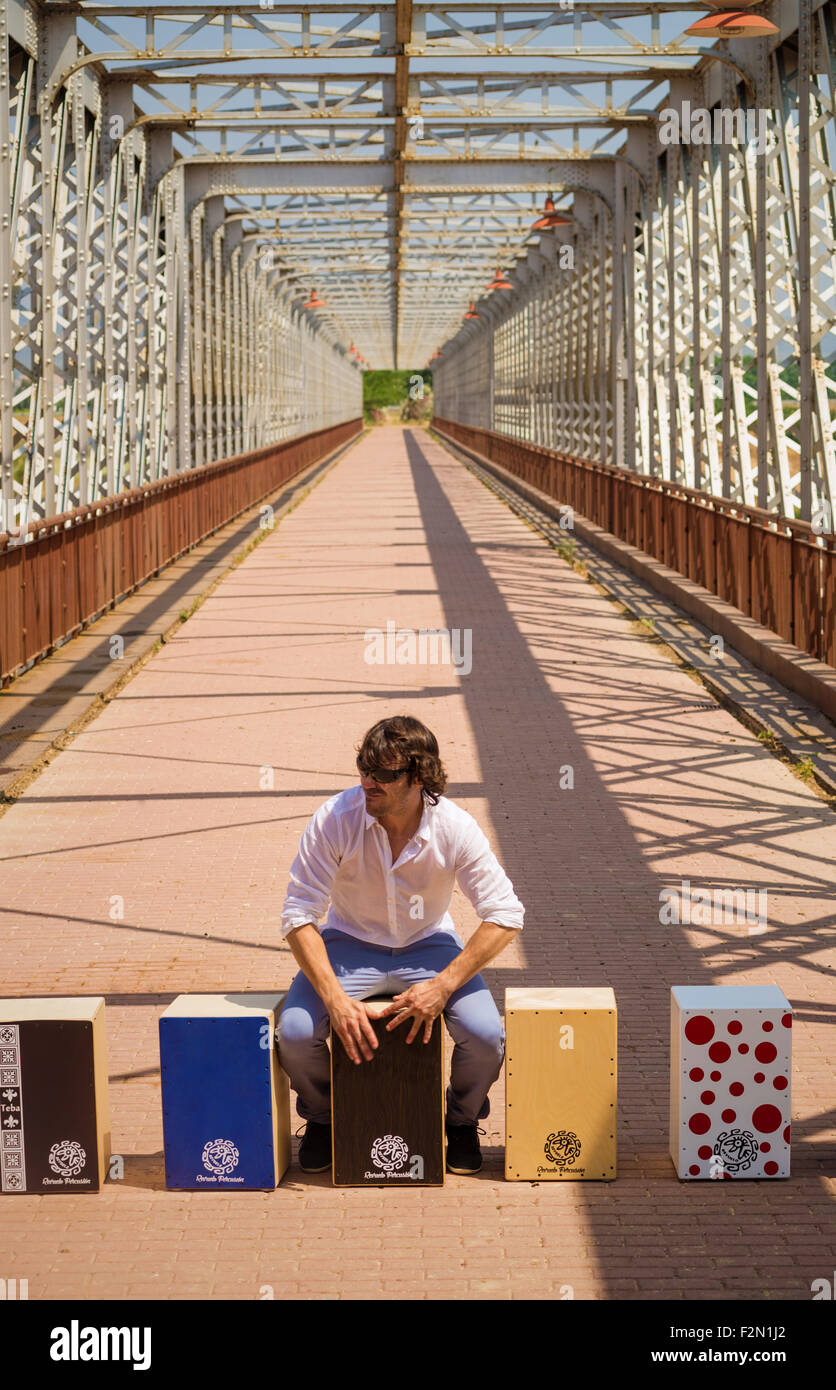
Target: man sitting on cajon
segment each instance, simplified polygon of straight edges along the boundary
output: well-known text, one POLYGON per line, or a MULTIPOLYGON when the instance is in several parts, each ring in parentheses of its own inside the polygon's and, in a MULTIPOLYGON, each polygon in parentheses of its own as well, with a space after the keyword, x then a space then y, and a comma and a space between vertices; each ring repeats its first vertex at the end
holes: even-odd
POLYGON ((455 1043, 446 1101, 447 1171, 460 1174, 478 1173, 482 1162, 476 1122, 489 1114, 488 1092, 503 1065, 505 1036, 500 1015, 479 970, 495 957, 523 925, 524 909, 473 816, 443 796, 447 781, 435 736, 416 719, 406 716, 379 721, 364 737, 356 759, 361 783, 329 799, 312 817, 301 838, 282 915, 282 930, 301 969, 290 987, 276 1030, 280 1061, 297 1093, 297 1113, 308 1121, 298 1155, 304 1172, 319 1172, 331 1167, 330 1059, 326 1040, 330 1026, 356 1064, 371 1060, 377 1043, 363 999, 382 992, 396 995, 383 1013, 393 1015, 388 1031, 412 1019, 406 1041, 430 1039, 434 1020, 442 1013, 455 1043), (483 919, 466 946, 457 934, 449 910, 455 881, 483 919), (321 933, 318 924, 327 907, 329 913, 321 933))

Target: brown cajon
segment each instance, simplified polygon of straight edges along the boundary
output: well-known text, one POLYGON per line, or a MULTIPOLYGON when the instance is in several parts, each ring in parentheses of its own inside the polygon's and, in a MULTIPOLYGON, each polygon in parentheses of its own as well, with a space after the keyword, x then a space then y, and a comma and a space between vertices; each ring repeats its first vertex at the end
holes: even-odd
POLYGON ((616 1001, 611 988, 515 988, 505 990, 506 1056, 506 1178, 514 1180, 613 1180, 616 1175, 617 1027, 616 1001))
POLYGON ((86 998, 36 998, 0 1000, 0 1190, 4 1193, 42 1193, 87 1192, 99 1190, 107 1177, 111 1141, 108 1096, 104 997, 86 998))
MULTIPOLYGON (((423 1186, 444 1184, 443 1050, 441 1017, 434 1021, 430 1043, 423 1043, 423 1030, 410 1045, 405 1041, 414 1020, 408 1020, 387 1033, 387 1020, 371 1019, 379 1045, 371 1061, 352 1062, 337 1035, 331 1035, 333 1179, 334 1186, 423 1186)), ((387 996, 371 1000, 379 1011, 392 1001, 387 996)))

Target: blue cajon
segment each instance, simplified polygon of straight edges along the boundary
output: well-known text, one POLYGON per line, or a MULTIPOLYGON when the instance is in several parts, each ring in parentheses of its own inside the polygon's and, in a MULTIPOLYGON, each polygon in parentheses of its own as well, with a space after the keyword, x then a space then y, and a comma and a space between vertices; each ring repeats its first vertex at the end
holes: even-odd
POLYGON ((289 1082, 277 1059, 273 1031, 286 994, 267 995, 179 995, 159 1019, 166 1184, 168 1188, 218 1191, 275 1188, 290 1162, 289 1082))

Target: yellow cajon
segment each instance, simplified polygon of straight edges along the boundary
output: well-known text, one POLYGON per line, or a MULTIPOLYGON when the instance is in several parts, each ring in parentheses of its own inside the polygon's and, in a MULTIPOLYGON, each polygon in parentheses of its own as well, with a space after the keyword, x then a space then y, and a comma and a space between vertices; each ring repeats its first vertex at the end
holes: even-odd
POLYGON ((103 997, 0 999, 0 1190, 4 1193, 53 1193, 98 1191, 107 1178, 111 1143, 105 1029, 105 1002, 103 997))
POLYGON ((597 988, 508 988, 505 994, 506 1059, 506 1180, 612 1180, 616 1177, 617 1013, 613 989, 597 988))

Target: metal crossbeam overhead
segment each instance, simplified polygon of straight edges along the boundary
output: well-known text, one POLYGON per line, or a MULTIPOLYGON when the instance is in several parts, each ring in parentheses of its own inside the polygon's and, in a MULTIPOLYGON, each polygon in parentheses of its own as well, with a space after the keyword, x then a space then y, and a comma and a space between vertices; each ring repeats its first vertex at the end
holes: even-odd
POLYGON ((375 366, 434 364, 438 413, 804 517, 835 498, 836 151, 834 5, 830 0, 773 0, 761 9, 779 28, 773 39, 698 40, 684 31, 704 10, 694 3, 456 3, 175 5, 0 0, 0 168, 5 199, 0 234, 1 493, 40 515, 358 413, 361 379, 351 346, 375 366), (756 149, 745 123, 713 143, 662 140, 664 113, 677 112, 682 131, 697 108, 764 115, 765 147, 756 149), (548 192, 566 221, 553 228, 532 228, 548 192), (499 264, 512 289, 487 291, 499 264), (461 318, 472 300, 479 318, 461 318))

